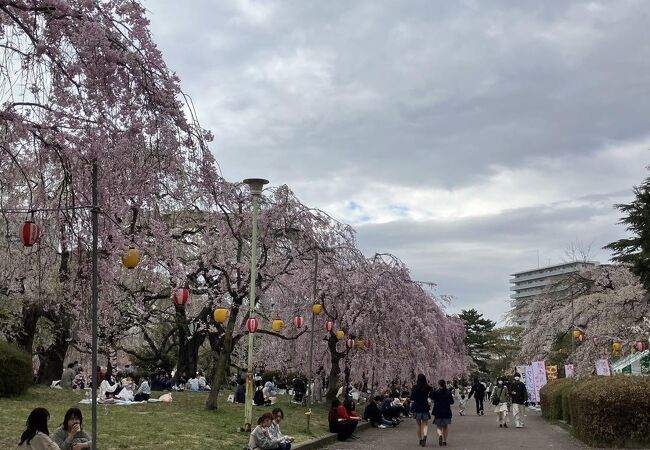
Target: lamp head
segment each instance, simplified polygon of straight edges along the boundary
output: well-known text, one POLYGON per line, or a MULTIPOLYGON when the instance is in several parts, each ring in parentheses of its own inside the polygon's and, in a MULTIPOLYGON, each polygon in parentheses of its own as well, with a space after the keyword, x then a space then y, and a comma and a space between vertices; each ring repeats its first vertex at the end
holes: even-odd
POLYGON ((269 181, 265 179, 255 178, 249 178, 244 180, 243 179, 243 183, 249 185, 251 192, 252 195, 260 195, 262 191, 264 185, 269 183, 269 181))

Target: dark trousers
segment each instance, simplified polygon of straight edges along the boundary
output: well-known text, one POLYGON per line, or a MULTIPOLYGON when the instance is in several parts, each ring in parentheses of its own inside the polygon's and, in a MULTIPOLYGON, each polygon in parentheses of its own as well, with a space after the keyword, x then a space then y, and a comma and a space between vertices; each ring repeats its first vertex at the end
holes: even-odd
POLYGON ((477 415, 484 411, 483 402, 483 397, 481 396, 475 396, 476 407, 477 411, 477 415))
POLYGON ((150 398, 150 394, 139 393, 134 396, 134 401, 148 401, 150 398))
POLYGON ((349 439, 355 430, 358 422, 357 420, 350 420, 348 421, 338 422, 336 427, 337 433, 337 437, 339 441, 344 441, 347 439, 349 439))

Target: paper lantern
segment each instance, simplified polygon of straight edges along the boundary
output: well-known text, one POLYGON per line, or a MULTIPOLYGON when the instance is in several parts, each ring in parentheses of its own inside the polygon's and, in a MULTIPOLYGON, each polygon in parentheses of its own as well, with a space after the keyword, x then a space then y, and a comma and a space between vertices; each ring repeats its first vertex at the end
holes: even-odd
POLYGON ((638 341, 636 344, 636 350, 640 351, 644 351, 648 349, 648 343, 642 341, 638 341))
POLYGON ((312 308, 312 312, 317 315, 319 315, 322 311, 323 307, 322 304, 318 303, 313 303, 312 308))
POLYGON ((259 327, 259 320, 255 318, 249 318, 246 323, 246 327, 249 332, 251 333, 255 333, 259 327))
POLYGON ((338 330, 335 334, 338 340, 342 340, 345 336, 345 334, 343 330, 338 330))
POLYGON ((582 342, 586 339, 585 338, 584 334, 580 334, 578 337, 578 341, 582 342))
POLYGON ((325 324, 325 328, 328 332, 332 331, 334 324, 332 321, 326 321, 325 324))
POLYGON ((140 261, 140 257, 138 252, 135 248, 131 247, 128 251, 122 258, 122 262, 125 267, 129 269, 133 269, 138 265, 140 261))
POLYGON ((612 347, 613 351, 617 352, 621 350, 622 346, 620 343, 616 342, 612 344, 612 347))
POLYGON ((226 308, 220 307, 216 308, 213 315, 214 319, 217 323, 223 323, 227 320, 228 316, 228 311, 226 308))
POLYGON ((38 240, 40 233, 40 229, 38 225, 33 221, 29 220, 24 223, 22 230, 21 239, 25 247, 30 247, 34 245, 38 240))
POLYGON ((187 302, 189 298, 190 294, 188 289, 184 288, 179 288, 181 289, 174 289, 172 295, 172 299, 175 305, 181 307, 179 306, 184 306, 187 302))
POLYGON ((278 332, 282 331, 282 330, 284 327, 284 322, 280 319, 276 319, 272 321, 272 327, 273 331, 278 332))
POLYGON ((597 337, 593 337, 592 339, 592 343, 595 345, 597 345, 599 341, 597 337))
POLYGON ((359 349, 363 349, 365 346, 365 344, 363 340, 357 340, 355 343, 355 347, 359 349))
POLYGON ((294 325, 296 328, 300 328, 302 327, 304 322, 303 317, 298 315, 299 316, 294 317, 294 325))
POLYGON ((579 337, 582 333, 581 334, 580 330, 574 330, 573 333, 573 337, 575 338, 579 338, 579 337))
POLYGON ((372 348, 373 342, 369 339, 365 341, 365 347, 369 349, 372 348))
POLYGON ((352 349, 354 347, 355 343, 354 339, 348 339, 346 343, 347 347, 350 349, 352 349))

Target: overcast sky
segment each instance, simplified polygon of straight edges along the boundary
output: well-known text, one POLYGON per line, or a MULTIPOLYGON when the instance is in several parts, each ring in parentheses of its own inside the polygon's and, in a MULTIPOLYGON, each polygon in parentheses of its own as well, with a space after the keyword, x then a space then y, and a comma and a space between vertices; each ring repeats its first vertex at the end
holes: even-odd
POLYGON ((438 282, 438 292, 455 296, 449 312, 472 307, 500 322, 509 308, 509 274, 538 266, 558 263, 567 245, 577 240, 592 244, 594 258, 606 263, 610 255, 600 247, 626 234, 612 205, 632 199, 632 186, 645 179, 650 158, 650 80, 650 3, 644 0, 598 1, 455 1, 191 0, 182 4, 169 0, 146 0, 154 36, 169 66, 180 75, 183 90, 192 96, 201 124, 215 133, 212 149, 227 180, 266 177, 273 185, 288 184, 302 201, 356 227, 360 246, 368 256, 378 251, 395 253, 409 265, 416 279, 438 282))

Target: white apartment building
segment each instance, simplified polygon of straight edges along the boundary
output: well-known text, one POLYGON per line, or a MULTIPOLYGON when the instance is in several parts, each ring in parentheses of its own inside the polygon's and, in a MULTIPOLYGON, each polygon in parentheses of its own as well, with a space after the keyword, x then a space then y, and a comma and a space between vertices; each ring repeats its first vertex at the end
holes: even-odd
POLYGON ((593 261, 575 261, 528 270, 511 274, 510 282, 511 284, 510 290, 511 306, 510 319, 516 325, 526 327, 528 326, 529 313, 527 306, 531 304, 536 296, 542 293, 547 286, 562 277, 572 273, 577 272, 585 268, 599 265, 599 262, 593 261))

